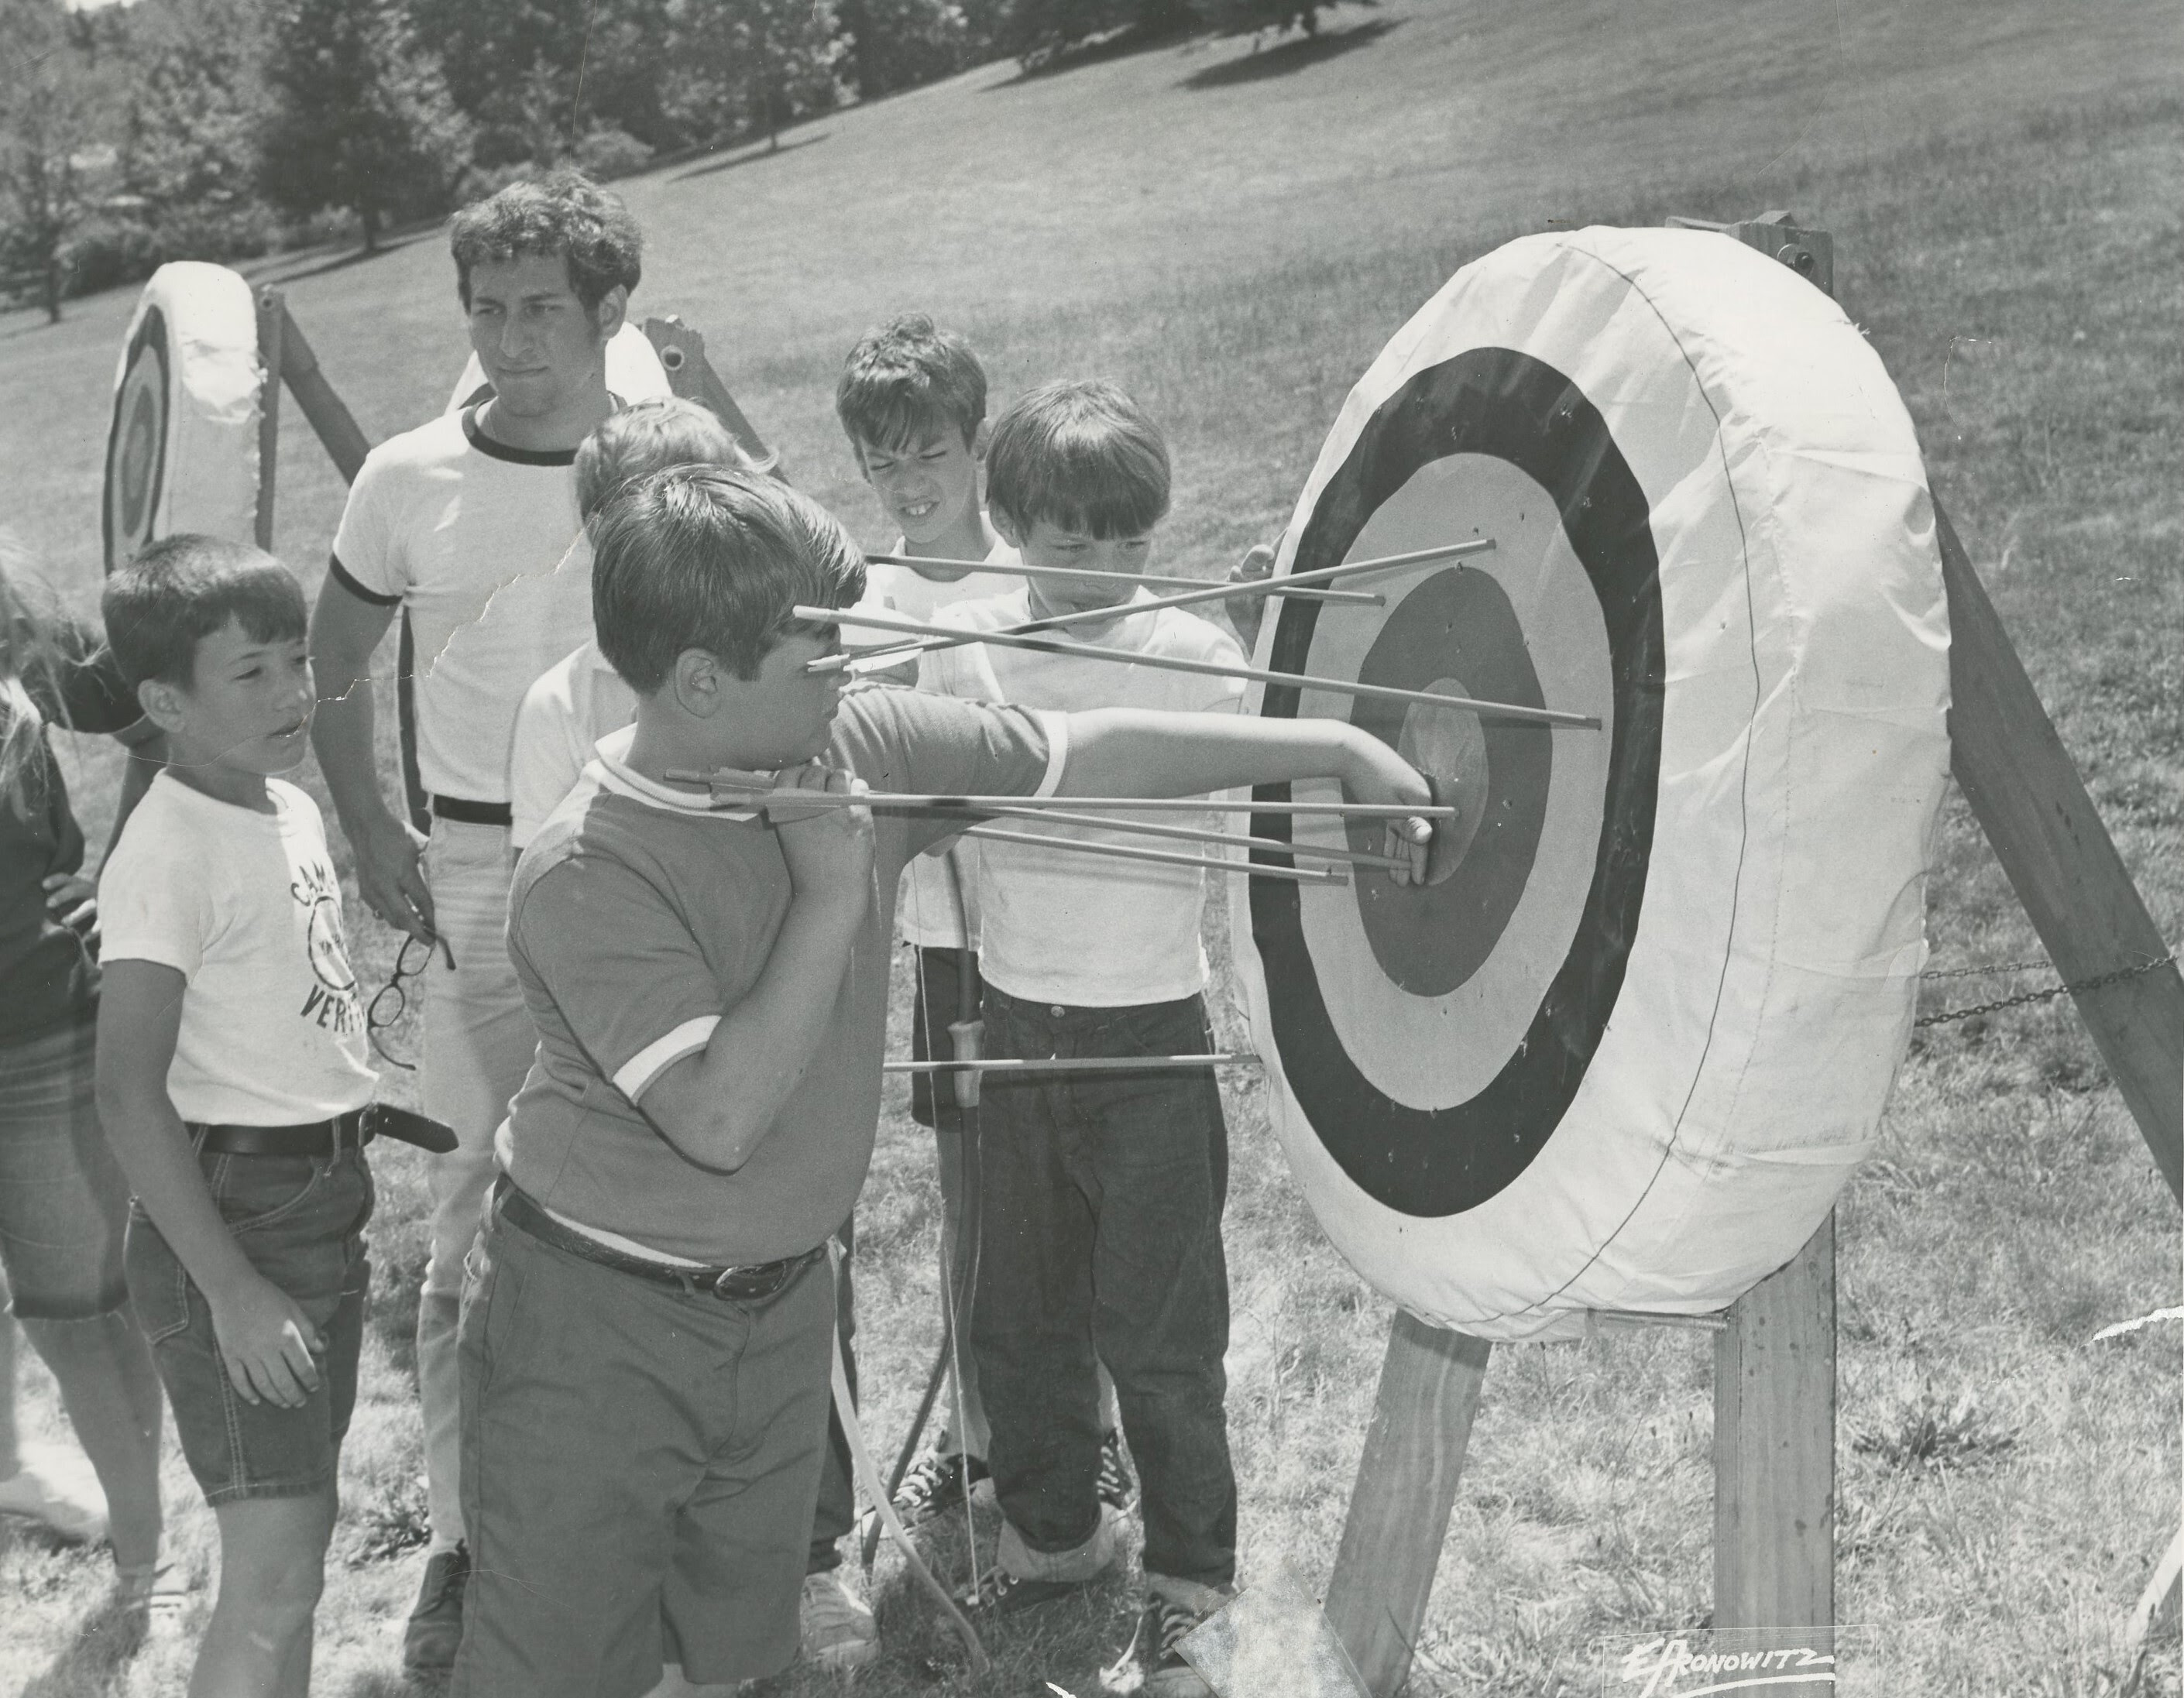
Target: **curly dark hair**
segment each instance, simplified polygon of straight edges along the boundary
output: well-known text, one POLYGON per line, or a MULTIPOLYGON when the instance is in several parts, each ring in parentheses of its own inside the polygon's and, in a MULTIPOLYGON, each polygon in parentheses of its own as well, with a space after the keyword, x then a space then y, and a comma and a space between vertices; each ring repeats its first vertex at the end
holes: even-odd
POLYGON ((450 249, 457 268, 459 294, 466 309, 470 303, 470 279, 473 265, 538 255, 566 254, 571 287, 588 311, 594 310, 607 292, 618 285, 633 292, 641 277, 642 231, 621 200, 577 171, 565 170, 510 185, 455 214, 449 225, 450 249))

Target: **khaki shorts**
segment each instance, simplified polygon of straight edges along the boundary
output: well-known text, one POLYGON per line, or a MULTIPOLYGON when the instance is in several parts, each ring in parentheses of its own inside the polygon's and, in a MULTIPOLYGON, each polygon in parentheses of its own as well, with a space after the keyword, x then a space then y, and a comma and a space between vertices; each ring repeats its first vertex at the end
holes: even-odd
POLYGON ((823 1258, 800 1268, 773 1297, 749 1303, 688 1293, 558 1250, 508 1223, 495 1213, 475 1252, 461 1318, 462 1508, 473 1563, 451 1691, 458 1698, 638 1698, 672 1661, 700 1684, 768 1675, 788 1667, 799 1650, 799 1609, 827 1421, 833 1300, 831 1268, 823 1258))

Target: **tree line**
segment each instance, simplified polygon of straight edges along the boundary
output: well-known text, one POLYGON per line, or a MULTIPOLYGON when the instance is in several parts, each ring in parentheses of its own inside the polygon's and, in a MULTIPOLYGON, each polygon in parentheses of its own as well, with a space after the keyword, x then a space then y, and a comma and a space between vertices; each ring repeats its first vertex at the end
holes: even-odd
POLYGON ((239 259, 296 240, 353 233, 370 249, 390 226, 434 215, 516 177, 570 164, 610 177, 661 157, 759 137, 849 99, 874 97, 1002 56, 1032 68, 1083 42, 1126 33, 1154 38, 1195 27, 1312 27, 1314 4, 1291 0, 142 0, 80 11, 58 0, 0 0, 0 296, 36 299, 57 320, 64 298, 140 277, 170 259, 239 259))

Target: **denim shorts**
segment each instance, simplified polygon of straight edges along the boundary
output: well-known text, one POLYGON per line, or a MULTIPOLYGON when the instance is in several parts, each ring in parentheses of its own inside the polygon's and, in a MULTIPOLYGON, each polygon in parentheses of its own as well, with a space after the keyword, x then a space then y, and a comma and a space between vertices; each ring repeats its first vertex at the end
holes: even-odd
POLYGON ((0 1255, 16 1317, 28 1320, 85 1320, 110 1313, 127 1301, 122 1244, 128 1212, 128 1187, 103 1133, 94 1103, 93 1027, 86 1021, 0 1048, 0 1255))
POLYGON ((295 1300, 323 1337, 318 1387, 298 1408, 247 1401, 236 1391, 221 1356, 206 1299, 138 1204, 131 1221, 126 1254, 128 1283, 135 1313, 153 1348, 185 1456, 210 1505, 248 1499, 310 1496, 332 1484, 355 1398, 369 1264, 362 1233, 375 1204, 371 1177, 362 1153, 352 1148, 336 1156, 198 1155, 208 1189, 236 1244, 255 1270, 295 1300))

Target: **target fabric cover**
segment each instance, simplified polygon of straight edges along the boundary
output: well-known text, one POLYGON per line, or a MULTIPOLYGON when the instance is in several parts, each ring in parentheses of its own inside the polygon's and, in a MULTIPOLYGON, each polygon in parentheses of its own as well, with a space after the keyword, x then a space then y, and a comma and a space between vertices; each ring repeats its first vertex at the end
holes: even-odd
MULTIPOLYGON (((1420 1317, 1495 1340, 1572 1336, 1588 1310, 1713 1312, 1791 1258, 1816 1228, 1870 1140, 1909 1033, 1924 943, 1924 871, 1947 768, 1947 630, 1932 509, 1910 420, 1876 356, 1834 302, 1783 265, 1713 232, 1596 229, 1520 240, 1465 268, 1396 337, 1351 395, 1301 495, 1275 567, 1279 574, 1490 536, 1493 552, 1362 580, 1384 607, 1281 602, 1260 633, 1258 665, 1596 715, 1599 730, 1564 729, 1271 685, 1251 699, 1258 712, 1350 718, 1457 784, 1465 853, 1448 882, 1418 890, 1365 874, 1349 890, 1236 880, 1233 935, 1279 1135, 1323 1228, 1366 1278, 1420 1317)), ((1339 821, 1273 817, 1262 827, 1337 843, 1339 821)), ((1333 797, 1306 784, 1262 788, 1262 799, 1333 797)))
POLYGON ((160 536, 192 531, 248 543, 254 537, 258 488, 261 370, 254 294, 247 281, 228 268, 200 262, 171 262, 159 268, 147 284, 129 326, 117 370, 106 461, 103 509, 105 565, 109 571, 160 536))

